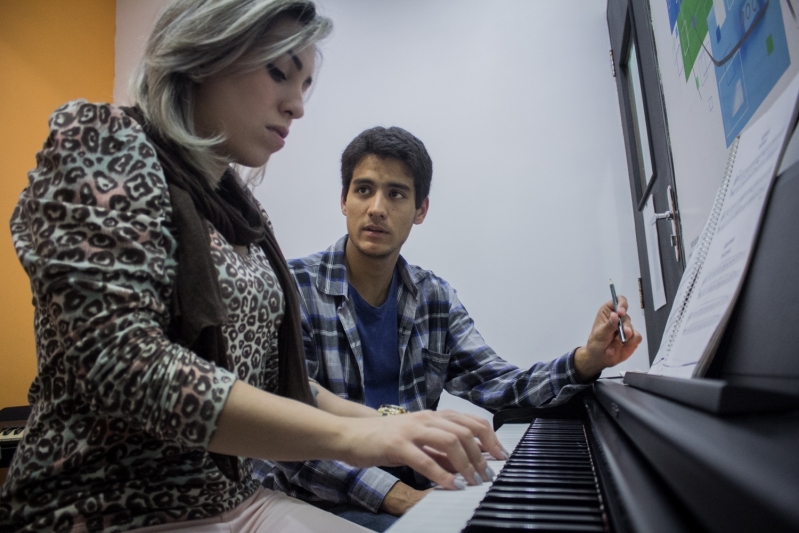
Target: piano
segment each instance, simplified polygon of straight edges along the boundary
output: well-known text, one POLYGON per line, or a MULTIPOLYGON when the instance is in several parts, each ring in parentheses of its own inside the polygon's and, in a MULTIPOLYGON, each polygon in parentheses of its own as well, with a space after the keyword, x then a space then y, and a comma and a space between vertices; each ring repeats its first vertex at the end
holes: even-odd
POLYGON ((754 255, 732 315, 706 379, 679 380, 628 374, 623 379, 600 379, 589 390, 564 405, 553 408, 526 408, 501 411, 493 417, 499 439, 511 453, 509 461, 489 463, 499 474, 493 482, 459 491, 434 490, 391 527, 389 533, 428 531, 439 533, 535 532, 799 532, 799 210, 799 162, 778 176, 769 200, 754 255))
POLYGON ((21 439, 27 419, 31 410, 29 406, 22 406, 18 407, 11 407, 0 409, 0 487, 4 483, 11 460, 21 439))
MULTIPOLYGON (((618 379, 599 379, 589 391, 556 408, 525 408, 498 412, 493 420, 504 448, 513 451, 508 462, 491 462, 498 475, 493 483, 467 487, 464 491, 434 490, 389 529, 390 533, 469 533, 526 531, 549 532, 771 532, 799 532, 799 210, 799 162, 778 177, 769 201, 755 252, 735 308, 706 379, 664 381, 642 390, 644 384, 629 385, 618 379)), ((11 415, 0 428, 10 442, 0 445, 3 463, 9 460, 18 429, 25 416, 11 415)))

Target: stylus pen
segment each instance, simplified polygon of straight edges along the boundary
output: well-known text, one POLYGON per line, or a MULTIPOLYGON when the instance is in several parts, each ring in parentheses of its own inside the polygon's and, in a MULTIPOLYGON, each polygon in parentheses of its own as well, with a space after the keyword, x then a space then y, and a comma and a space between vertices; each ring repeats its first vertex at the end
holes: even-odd
MULTIPOLYGON (((611 279, 610 282, 610 288, 614 309, 618 314, 618 299, 616 294, 615 287, 611 279)), ((626 343, 626 336, 623 327, 621 317, 619 317, 619 321, 618 326, 620 337, 622 343, 626 343)))

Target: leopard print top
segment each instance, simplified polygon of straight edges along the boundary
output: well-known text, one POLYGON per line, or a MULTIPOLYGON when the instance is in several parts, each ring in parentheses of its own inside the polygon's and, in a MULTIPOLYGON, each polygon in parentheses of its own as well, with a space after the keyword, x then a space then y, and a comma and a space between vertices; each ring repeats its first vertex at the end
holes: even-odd
POLYGON ((241 257, 209 223, 209 240, 230 322, 222 328, 229 345, 229 371, 219 368, 167 339, 164 331, 170 321, 169 305, 176 267, 171 204, 163 172, 140 126, 115 106, 74 101, 56 110, 50 120, 50 132, 12 217, 11 228, 15 249, 31 281, 35 311, 35 330, 38 373, 28 393, 33 411, 0 495, 0 531, 124 531, 149 525, 210 517, 235 507, 257 489, 248 460, 239 459, 242 483, 236 483, 221 474, 206 450, 232 385, 237 378, 270 392, 277 388, 277 332, 284 313, 283 291, 260 247, 253 247, 249 256, 241 257))

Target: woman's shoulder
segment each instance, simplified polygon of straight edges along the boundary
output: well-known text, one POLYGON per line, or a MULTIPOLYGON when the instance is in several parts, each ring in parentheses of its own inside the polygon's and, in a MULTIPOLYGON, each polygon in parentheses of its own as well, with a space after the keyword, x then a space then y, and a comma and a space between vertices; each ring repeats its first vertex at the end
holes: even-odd
POLYGON ((49 135, 37 157, 37 167, 30 174, 31 184, 35 196, 42 198, 49 196, 60 199, 71 190, 79 194, 81 203, 114 209, 149 211, 162 208, 167 192, 166 182, 155 150, 140 125, 119 106, 106 103, 91 103, 84 100, 75 100, 66 103, 54 111, 49 120, 49 135))
MULTIPOLYGON (((82 99, 77 99, 65 103, 59 107, 51 114, 48 124, 51 130, 70 130, 76 128, 106 132, 112 135, 121 132, 143 132, 139 124, 124 111, 123 107, 109 103, 92 103, 82 99)), ((94 147, 90 145, 86 147, 90 149, 94 147)), ((85 139, 90 143, 91 139, 85 139)))

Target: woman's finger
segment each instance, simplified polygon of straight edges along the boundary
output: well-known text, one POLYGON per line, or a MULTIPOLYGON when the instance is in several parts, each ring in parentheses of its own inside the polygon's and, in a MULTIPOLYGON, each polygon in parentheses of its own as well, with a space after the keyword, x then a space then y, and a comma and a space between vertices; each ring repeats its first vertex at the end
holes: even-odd
POLYGON ((429 421, 431 432, 424 436, 430 440, 419 444, 429 446, 439 452, 446 454, 451 464, 464 478, 468 484, 479 484, 488 478, 488 466, 471 430, 466 426, 449 420, 445 417, 438 414, 428 412, 429 421))
POLYGON ((475 415, 457 412, 450 410, 439 411, 439 415, 453 422, 464 426, 468 428, 478 440, 478 447, 481 451, 486 451, 496 459, 501 460, 507 459, 507 452, 502 446, 489 422, 484 418, 475 415))
POLYGON ((405 448, 400 452, 402 457, 401 462, 409 466, 433 482, 445 488, 456 490, 463 490, 466 486, 462 480, 457 479, 455 475, 445 470, 434 456, 427 452, 422 448, 416 446, 409 442, 405 448))

